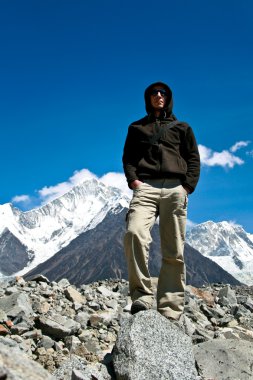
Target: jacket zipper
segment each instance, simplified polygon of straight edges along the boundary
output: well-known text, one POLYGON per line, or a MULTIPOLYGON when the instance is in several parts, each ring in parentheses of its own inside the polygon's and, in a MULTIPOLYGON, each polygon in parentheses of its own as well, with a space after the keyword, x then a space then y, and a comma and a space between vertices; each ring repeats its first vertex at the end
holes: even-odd
MULTIPOLYGON (((157 169, 159 173, 161 170, 160 153, 161 155, 161 144, 159 142, 158 140, 158 156, 157 169)), ((159 132, 160 128, 163 128, 161 127, 161 123, 160 119, 156 119, 157 132, 159 132)))

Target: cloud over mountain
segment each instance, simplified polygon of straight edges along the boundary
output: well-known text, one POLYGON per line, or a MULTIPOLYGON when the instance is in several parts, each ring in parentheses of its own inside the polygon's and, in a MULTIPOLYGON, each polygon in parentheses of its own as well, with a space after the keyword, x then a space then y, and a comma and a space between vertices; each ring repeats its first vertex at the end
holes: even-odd
POLYGON ((36 206, 40 206, 50 202, 59 197, 65 194, 69 191, 75 186, 80 184, 87 179, 96 179, 103 183, 107 186, 111 186, 119 189, 125 193, 126 195, 131 196, 131 191, 128 187, 125 177, 123 173, 110 172, 105 174, 100 177, 97 176, 89 170, 84 168, 79 171, 75 171, 71 177, 67 181, 61 182, 55 185, 51 186, 45 186, 41 189, 36 192, 36 196, 22 195, 20 196, 18 195, 12 198, 12 203, 27 206, 27 208, 31 209, 36 206))

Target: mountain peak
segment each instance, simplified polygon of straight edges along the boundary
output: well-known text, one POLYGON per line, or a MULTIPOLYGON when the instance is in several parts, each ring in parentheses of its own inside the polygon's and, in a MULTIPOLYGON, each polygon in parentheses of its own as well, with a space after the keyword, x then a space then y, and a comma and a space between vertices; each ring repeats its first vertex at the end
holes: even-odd
POLYGON ((241 226, 231 222, 224 221, 216 223, 212 221, 207 221, 207 222, 194 226, 186 235, 187 242, 205 256, 210 258, 240 281, 247 284, 252 284, 253 282, 252 274, 253 268, 253 243, 251 235, 246 232, 241 226))
POLYGON ((81 233, 94 227, 103 220, 109 211, 116 213, 128 206, 129 199, 119 188, 108 186, 94 178, 84 180, 81 184, 76 185, 63 195, 40 207, 29 211, 23 212, 13 207, 10 203, 0 206, 1 223, 0 228, 0 239, 5 227, 24 245, 34 258, 31 265, 30 269, 49 258, 65 246, 77 236, 81 233))

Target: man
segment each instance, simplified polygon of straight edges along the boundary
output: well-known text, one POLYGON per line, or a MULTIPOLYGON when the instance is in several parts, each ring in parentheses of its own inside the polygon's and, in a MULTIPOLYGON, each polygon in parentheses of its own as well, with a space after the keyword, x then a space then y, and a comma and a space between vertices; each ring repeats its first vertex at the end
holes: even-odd
POLYGON ((150 85, 145 92, 145 99, 147 115, 142 119, 130 124, 124 148, 123 161, 124 170, 129 187, 134 191, 127 216, 127 229, 124 240, 125 253, 127 258, 129 279, 129 288, 132 301, 131 313, 134 314, 142 310, 147 310, 153 306, 154 296, 148 267, 149 247, 151 240, 150 231, 159 215, 159 222, 162 257, 162 264, 158 280, 157 297, 157 309, 166 318, 178 320, 183 312, 184 306, 185 271, 183 251, 184 247, 188 194, 193 192, 199 179, 200 165, 199 153, 193 131, 188 124, 178 121, 172 112, 173 101, 171 89, 164 83, 157 82, 150 85))

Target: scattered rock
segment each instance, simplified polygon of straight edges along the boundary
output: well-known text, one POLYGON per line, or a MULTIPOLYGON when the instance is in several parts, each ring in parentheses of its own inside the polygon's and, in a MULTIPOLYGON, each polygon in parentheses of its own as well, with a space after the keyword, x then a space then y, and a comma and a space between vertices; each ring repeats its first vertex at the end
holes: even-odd
MULTIPOLYGON (((133 316, 130 315, 131 302, 128 295, 128 283, 124 280, 106 280, 84 285, 79 288, 72 286, 66 278, 57 283, 51 282, 44 276, 36 276, 26 281, 21 277, 0 284, 0 342, 10 352, 15 348, 28 358, 42 365, 48 374, 53 374, 57 380, 69 380, 77 376, 86 380, 94 380, 121 379, 115 375, 112 363, 112 354, 117 339, 123 342, 127 330, 139 331, 140 348, 151 346, 150 350, 155 349, 155 338, 162 341, 159 346, 166 346, 165 361, 168 366, 167 371, 177 370, 172 346, 186 340, 190 346, 200 347, 204 350, 219 342, 227 343, 226 349, 236 363, 242 360, 238 350, 233 348, 232 343, 237 347, 245 346, 253 358, 253 329, 253 286, 230 286, 215 284, 201 288, 187 287, 185 313, 178 326, 173 325, 154 310, 133 316), (154 331, 154 336, 148 333, 149 329, 154 331), (173 341, 168 349, 166 345, 173 341), (151 328, 151 321, 155 327, 151 328), (170 356, 174 359, 169 362, 170 356)), ((204 374, 209 368, 198 355, 198 380, 213 378, 204 374)), ((2 358, 0 353, 0 379, 13 380, 10 376, 6 378, 6 369, 2 365, 2 358)), ((218 361, 218 352, 214 366, 217 374, 224 370, 225 364, 218 361)), ((158 361, 153 360, 150 354, 144 367, 148 368, 149 362, 157 366, 158 361)), ((245 354, 244 370, 249 373, 250 364, 245 354)), ((215 380, 226 380, 222 375, 216 375, 215 380)), ((138 352, 136 340, 132 347, 138 352)), ((159 365, 159 377, 164 368, 159 365)), ((234 380, 245 379, 229 377, 234 380)), ((155 278, 153 282, 155 287, 157 282, 155 278)), ((154 376, 152 380, 161 379, 154 376)), ((242 368, 239 363, 237 368, 242 368)), ((140 357, 136 354, 136 360, 140 357)), ((230 373, 226 369, 224 373, 230 373)))
POLYGON ((64 292, 66 296, 66 298, 73 302, 76 302, 82 304, 86 302, 86 301, 85 297, 80 294, 80 292, 79 292, 71 286, 70 286, 66 288, 64 292))
POLYGON ((56 379, 38 363, 30 359, 17 348, 12 348, 11 351, 4 344, 0 343, 0 379, 13 380, 51 380, 56 379))
POLYGON ((12 317, 15 318, 22 314, 29 317, 33 312, 33 311, 29 298, 26 294, 19 291, 15 291, 17 292, 11 294, 11 295, 0 298, 0 309, 1 309, 6 313, 8 317, 12 317))
POLYGON ((41 329, 43 333, 57 339, 61 339, 65 337, 76 333, 80 327, 80 324, 69 318, 61 315, 55 314, 47 318, 45 317, 40 317, 38 321, 38 325, 41 329))

